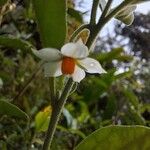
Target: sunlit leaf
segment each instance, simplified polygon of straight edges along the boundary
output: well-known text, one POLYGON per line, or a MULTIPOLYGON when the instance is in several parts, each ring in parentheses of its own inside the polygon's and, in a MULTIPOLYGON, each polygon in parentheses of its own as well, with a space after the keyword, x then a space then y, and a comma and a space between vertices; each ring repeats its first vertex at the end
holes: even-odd
POLYGON ((35 117, 35 127, 37 132, 44 131, 46 131, 47 130, 50 119, 51 109, 53 109, 49 106, 47 107, 42 111, 38 112, 36 116, 35 117))
POLYGON ((150 149, 150 141, 149 143, 150 135, 150 128, 149 128, 142 126, 108 126, 110 127, 105 127, 98 130, 94 132, 90 135, 78 145, 75 149, 76 150, 128 150, 126 149, 135 150, 146 150, 150 149))

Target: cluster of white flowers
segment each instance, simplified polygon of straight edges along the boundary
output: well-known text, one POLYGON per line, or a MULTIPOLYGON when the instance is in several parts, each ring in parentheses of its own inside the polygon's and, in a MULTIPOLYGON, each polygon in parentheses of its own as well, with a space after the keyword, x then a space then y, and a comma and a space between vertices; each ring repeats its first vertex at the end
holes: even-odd
POLYGON ((101 74, 102 73, 106 73, 106 72, 102 67, 98 61, 92 58, 86 57, 90 54, 89 53, 87 46, 83 44, 82 40, 81 39, 74 43, 68 43, 64 45, 61 49, 61 51, 58 50, 53 48, 44 48, 38 51, 37 50, 33 50, 33 53, 38 57, 44 61, 45 61, 44 67, 44 71, 45 77, 55 77, 59 76, 63 74, 72 77, 73 81, 78 82, 80 82, 84 77, 85 79, 85 72, 92 73, 97 73, 101 74))

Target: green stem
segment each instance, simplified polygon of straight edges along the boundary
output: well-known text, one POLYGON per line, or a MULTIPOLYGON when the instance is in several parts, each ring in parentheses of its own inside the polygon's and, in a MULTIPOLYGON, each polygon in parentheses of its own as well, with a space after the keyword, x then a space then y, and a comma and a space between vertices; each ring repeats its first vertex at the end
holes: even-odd
POLYGON ((90 26, 89 30, 90 28, 90 35, 86 44, 89 49, 90 47, 97 36, 98 34, 106 23, 113 17, 121 10, 127 5, 131 2, 130 1, 126 2, 127 1, 124 1, 110 13, 104 18, 100 18, 97 24, 95 25, 90 26))
POLYGON ((81 32, 85 29, 87 28, 88 30, 89 26, 88 24, 84 24, 82 25, 76 30, 74 32, 71 36, 69 41, 72 42, 74 41, 79 34, 81 32))
POLYGON ((50 148, 52 141, 56 128, 59 118, 63 108, 64 108, 65 102, 66 104, 67 97, 68 97, 73 84, 74 83, 70 77, 65 87, 59 100, 56 101, 54 106, 53 107, 51 118, 48 129, 45 139, 44 143, 43 148, 42 150, 48 150, 50 148))
POLYGON ((55 101, 55 81, 54 77, 50 77, 49 80, 50 94, 51 105, 54 107, 55 101))
POLYGON ((99 2, 99 0, 93 0, 93 2, 91 14, 90 21, 90 25, 95 25, 96 23, 96 19, 97 9, 99 2))
POLYGON ((102 19, 106 16, 109 11, 111 5, 113 1, 114 0, 108 0, 108 1, 103 11, 100 19, 102 19))

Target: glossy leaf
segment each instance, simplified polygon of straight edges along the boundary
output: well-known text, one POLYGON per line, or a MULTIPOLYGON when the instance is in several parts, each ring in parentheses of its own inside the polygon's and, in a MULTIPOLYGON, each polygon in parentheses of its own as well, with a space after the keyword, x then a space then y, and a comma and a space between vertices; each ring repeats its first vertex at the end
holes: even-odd
POLYGON ((28 115, 16 106, 10 103, 5 100, 0 100, 0 116, 5 115, 12 117, 21 118, 21 119, 25 119, 29 120, 29 119, 28 115))
POLYGON ((64 43, 66 36, 66 0, 33 0, 33 4, 35 12, 36 18, 37 18, 38 26, 40 33, 43 46, 44 47, 49 47, 60 48, 64 43))
POLYGON ((126 149, 135 150, 146 150, 150 149, 150 141, 149 143, 150 135, 150 128, 149 128, 142 126, 108 126, 110 127, 105 127, 98 130, 94 132, 90 135, 78 145, 75 149, 76 150, 128 150, 126 149))

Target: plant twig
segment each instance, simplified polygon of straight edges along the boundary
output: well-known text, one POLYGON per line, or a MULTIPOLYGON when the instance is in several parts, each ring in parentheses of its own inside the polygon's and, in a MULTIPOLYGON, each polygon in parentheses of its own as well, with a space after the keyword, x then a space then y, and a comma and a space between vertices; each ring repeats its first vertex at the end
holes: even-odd
POLYGON ((59 100, 55 102, 55 104, 53 108, 51 117, 47 133, 45 139, 44 143, 43 148, 42 150, 48 150, 51 145, 52 141, 56 128, 58 121, 60 117, 60 115, 64 106, 66 102, 67 98, 68 97, 73 84, 74 83, 70 77, 65 87, 59 100))
POLYGON ((50 98, 52 107, 54 107, 55 103, 55 99, 56 101, 55 96, 55 81, 54 77, 50 77, 49 79, 50 93, 50 98))
POLYGON ((111 5, 113 1, 114 0, 108 0, 108 1, 104 9, 100 18, 101 19, 102 19, 106 16, 109 11, 111 5))
POLYGON ((92 25, 96 24, 96 19, 97 9, 99 2, 99 0, 93 0, 93 2, 91 14, 90 21, 90 25, 92 25))
POLYGON ((129 1, 124 1, 118 6, 104 18, 99 19, 98 23, 95 25, 91 26, 90 31, 90 35, 86 44, 89 48, 90 48, 90 47, 97 36, 98 34, 106 23, 113 17, 121 10, 127 5, 131 2, 129 1))

